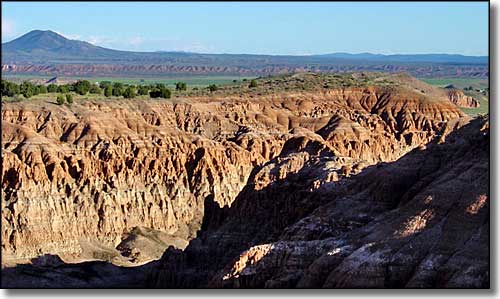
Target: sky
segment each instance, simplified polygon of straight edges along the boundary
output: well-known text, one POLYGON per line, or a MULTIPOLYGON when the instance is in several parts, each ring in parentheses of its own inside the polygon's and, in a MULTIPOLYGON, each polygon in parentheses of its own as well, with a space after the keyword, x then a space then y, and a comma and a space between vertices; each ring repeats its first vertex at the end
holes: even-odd
POLYGON ((207 53, 283 54, 296 55, 322 54, 340 52, 356 53, 401 54, 442 53, 470 55, 488 55, 488 2, 374 2, 370 3, 356 2, 206 2, 2 2, 2 43, 16 38, 32 30, 52 30, 72 39, 84 40, 96 45, 115 49, 141 51, 181 51, 207 53))

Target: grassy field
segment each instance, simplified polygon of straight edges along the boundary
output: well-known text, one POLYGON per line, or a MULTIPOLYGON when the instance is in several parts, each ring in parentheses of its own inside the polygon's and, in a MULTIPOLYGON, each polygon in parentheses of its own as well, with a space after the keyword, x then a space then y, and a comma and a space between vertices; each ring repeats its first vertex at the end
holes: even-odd
MULTIPOLYGON (((444 78, 442 79, 420 79, 423 81, 431 85, 442 87, 446 86, 451 85, 458 89, 462 89, 468 87, 473 87, 473 89, 482 89, 489 88, 488 79, 477 79, 455 78, 444 78)), ((489 113, 489 97, 487 94, 486 96, 478 92, 474 91, 464 91, 464 94, 471 96, 477 99, 480 103, 480 108, 460 108, 463 112, 469 115, 474 117, 480 114, 485 114, 489 113)))
POLYGON ((488 88, 488 79, 484 79, 454 78, 434 78, 432 79, 419 79, 429 84, 437 86, 444 87, 451 84, 452 85, 459 89, 463 89, 463 88, 471 86, 475 88, 481 89, 488 88))
MULTIPOLYGON (((58 79, 71 81, 76 80, 87 80, 91 82, 96 82, 107 81, 138 85, 142 84, 163 83, 170 87, 174 86, 177 81, 186 82, 188 88, 201 87, 205 87, 211 84, 222 85, 234 84, 233 80, 241 81, 245 79, 249 80, 256 77, 225 76, 181 76, 177 77, 139 78, 100 77, 58 77, 58 79)), ((28 80, 42 80, 47 81, 55 76, 33 75, 24 75, 5 75, 1 78, 18 83, 28 80)))
POLYGON ((463 112, 471 116, 476 116, 480 114, 488 114, 489 112, 489 104, 488 100, 483 98, 479 98, 480 106, 479 108, 460 108, 463 112))

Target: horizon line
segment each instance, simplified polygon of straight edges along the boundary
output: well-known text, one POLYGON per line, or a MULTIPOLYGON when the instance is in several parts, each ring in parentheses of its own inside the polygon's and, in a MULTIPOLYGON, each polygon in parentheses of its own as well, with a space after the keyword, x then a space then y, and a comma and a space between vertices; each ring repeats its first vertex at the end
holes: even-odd
POLYGON ((174 53, 199 54, 208 55, 244 55, 267 56, 284 56, 307 57, 341 54, 352 55, 359 55, 390 56, 407 56, 430 55, 445 55, 454 56, 471 57, 480 58, 489 57, 489 53, 482 55, 470 55, 459 53, 432 52, 418 53, 386 53, 364 52, 347 52, 343 51, 311 54, 274 54, 252 53, 238 53, 216 52, 209 53, 205 52, 178 51, 172 50, 125 50, 107 47, 92 43, 86 40, 74 39, 69 38, 59 32, 49 29, 44 30, 40 29, 33 29, 8 41, 2 42, 2 46, 7 43, 14 41, 34 31, 51 32, 69 40, 84 42, 94 46, 116 51, 138 53, 161 53, 159 52, 174 53))

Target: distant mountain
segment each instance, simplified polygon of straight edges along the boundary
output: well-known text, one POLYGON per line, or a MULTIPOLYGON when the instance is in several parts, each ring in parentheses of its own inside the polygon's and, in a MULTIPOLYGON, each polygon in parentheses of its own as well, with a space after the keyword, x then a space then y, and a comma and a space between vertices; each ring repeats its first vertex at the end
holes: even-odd
POLYGON ((38 30, 34 30, 12 41, 2 44, 2 61, 6 60, 17 61, 37 61, 35 60, 45 61, 53 59, 58 60, 63 60, 95 58, 106 58, 111 59, 121 54, 122 51, 113 50, 93 45, 87 42, 76 40, 70 40, 59 34, 49 30, 45 31, 38 30))
POLYGON ((52 75, 121 75, 148 75, 197 74, 209 75, 213 74, 236 75, 264 75, 305 71, 324 72, 366 71, 409 72, 415 76, 432 76, 436 74, 440 76, 464 76, 484 77, 488 75, 487 57, 440 54, 398 55, 334 53, 330 54, 301 56, 279 55, 229 54, 204 54, 185 52, 169 52, 165 51, 145 52, 120 51, 97 46, 84 41, 72 40, 52 31, 34 30, 14 40, 2 44, 2 73, 19 72, 42 73, 52 75))

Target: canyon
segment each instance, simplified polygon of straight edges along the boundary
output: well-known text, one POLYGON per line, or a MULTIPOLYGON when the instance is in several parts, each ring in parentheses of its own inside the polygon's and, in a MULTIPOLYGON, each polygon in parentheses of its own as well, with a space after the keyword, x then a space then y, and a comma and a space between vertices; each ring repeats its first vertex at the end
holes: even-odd
POLYGON ((333 288, 368 287, 488 287, 489 280, 489 122, 487 117, 471 118, 463 113, 445 92, 406 75, 348 74, 340 78, 306 73, 275 79, 258 78, 259 89, 253 90, 245 86, 223 88, 216 92, 162 100, 91 99, 60 106, 49 100, 2 102, 2 285, 9 287, 41 285, 55 287, 107 287, 111 286, 184 287, 322 287, 333 288), (67 272, 79 274, 66 277, 67 272))

